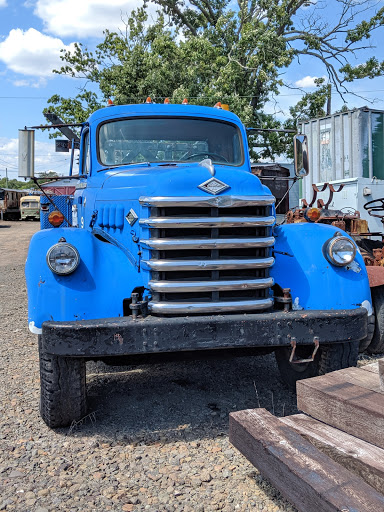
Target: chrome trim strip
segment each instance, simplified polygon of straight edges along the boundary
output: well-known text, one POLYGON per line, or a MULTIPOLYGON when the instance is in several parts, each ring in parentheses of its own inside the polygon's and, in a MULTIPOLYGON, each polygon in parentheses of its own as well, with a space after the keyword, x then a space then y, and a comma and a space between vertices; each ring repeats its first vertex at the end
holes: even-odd
POLYGON ((199 292, 224 291, 227 290, 240 290, 263 289, 271 287, 274 285, 274 279, 271 277, 255 280, 238 280, 216 281, 196 281, 192 282, 184 281, 149 281, 149 287, 152 291, 162 293, 199 292))
POLYGON ((190 218, 168 217, 157 217, 139 220, 141 225, 145 225, 151 228, 196 228, 194 227, 209 228, 255 226, 272 226, 276 219, 272 216, 266 217, 214 217, 190 218))
POLYGON ((155 303, 149 302, 148 307, 151 313, 169 314, 194 313, 217 313, 234 311, 239 312, 266 309, 273 306, 273 300, 269 298, 267 299, 259 299, 243 301, 214 302, 203 304, 205 303, 185 303, 159 302, 155 303))
POLYGON ((140 240, 140 244, 145 247, 150 249, 159 250, 188 249, 222 249, 231 248, 235 249, 240 248, 263 248, 273 246, 275 241, 274 237, 256 238, 239 238, 217 239, 188 239, 156 238, 140 240))
POLYGON ((216 270, 239 269, 246 269, 250 268, 254 269, 261 268, 266 268, 272 266, 274 262, 273 256, 268 258, 251 259, 205 260, 142 260, 142 268, 147 270, 168 271, 177 270, 175 271, 186 270, 216 270))
POLYGON ((270 205, 274 204, 276 200, 273 196, 241 196, 221 195, 223 196, 207 197, 202 196, 182 197, 140 197, 139 201, 141 205, 149 207, 182 206, 190 206, 201 207, 208 206, 226 208, 224 207, 257 206, 270 205))

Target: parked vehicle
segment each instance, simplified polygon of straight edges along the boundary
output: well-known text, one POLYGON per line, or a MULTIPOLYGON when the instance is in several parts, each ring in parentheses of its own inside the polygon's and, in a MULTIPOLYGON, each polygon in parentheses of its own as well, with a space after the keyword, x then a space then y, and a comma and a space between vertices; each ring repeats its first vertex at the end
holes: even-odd
POLYGON ((29 193, 29 192, 25 190, 21 190, 4 188, 0 188, 0 220, 20 220, 20 202, 21 198, 29 193))
MULTIPOLYGON (((161 105, 149 103, 141 105, 114 106, 96 111, 82 127, 79 182, 72 201, 71 219, 58 210, 48 214, 52 228, 37 232, 31 240, 26 266, 30 330, 39 335, 41 387, 41 416, 50 427, 64 426, 86 415, 85 360, 101 360, 111 364, 131 364, 164 360, 176 354, 200 357, 210 351, 229 356, 274 352, 283 380, 292 387, 298 379, 356 365, 359 341, 367 335, 367 311, 371 311, 371 298, 366 268, 352 238, 333 226, 308 223, 275 226, 275 198, 251 171, 246 130, 237 116, 223 109, 186 105, 161 105), (73 227, 60 227, 67 220, 73 227)), ((307 173, 305 136, 295 137, 296 173, 301 176, 307 173)))
POLYGON ((36 220, 40 220, 40 196, 34 196, 25 196, 20 199, 20 206, 21 220, 25 220, 29 219, 36 220))

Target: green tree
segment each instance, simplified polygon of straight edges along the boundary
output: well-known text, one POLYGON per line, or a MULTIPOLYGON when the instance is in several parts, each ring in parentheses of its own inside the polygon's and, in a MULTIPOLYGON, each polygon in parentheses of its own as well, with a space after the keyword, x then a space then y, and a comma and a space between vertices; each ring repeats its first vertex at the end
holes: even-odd
MULTIPOLYGON (((106 31, 104 40, 93 53, 79 43, 73 53, 62 51, 63 66, 56 73, 85 79, 93 87, 92 92, 86 89, 73 100, 55 96, 49 100, 49 109, 67 121, 82 121, 110 97, 117 104, 141 102, 149 95, 156 101, 162 101, 165 96, 178 103, 186 96, 194 103, 210 106, 219 101, 229 104, 231 110, 238 114, 246 125, 267 128, 279 128, 281 124, 274 115, 263 113, 264 105, 279 94, 279 88, 284 85, 284 74, 295 61, 319 60, 328 74, 329 82, 340 95, 348 91, 348 84, 355 79, 380 76, 384 73, 384 64, 373 57, 353 67, 348 60, 369 46, 370 35, 384 24, 384 8, 376 9, 375 4, 368 0, 333 0, 331 21, 324 19, 324 11, 330 3, 324 0, 238 0, 236 5, 229 0, 154 0, 159 8, 156 19, 150 24, 146 4, 132 13, 125 22, 125 32, 115 33, 106 31), (95 85, 100 92, 94 92, 95 85)), ((273 133, 250 137, 252 147, 260 146, 254 157, 271 158, 286 151, 289 137, 273 133)), ((291 125, 301 112, 318 114, 322 109, 329 90, 325 83, 320 83, 314 94, 305 96, 293 110, 291 125)))
POLYGON ((0 187, 2 188, 17 189, 15 190, 24 189, 33 189, 37 188, 35 184, 31 180, 25 181, 20 181, 16 179, 8 179, 7 181, 5 177, 0 179, 0 187))

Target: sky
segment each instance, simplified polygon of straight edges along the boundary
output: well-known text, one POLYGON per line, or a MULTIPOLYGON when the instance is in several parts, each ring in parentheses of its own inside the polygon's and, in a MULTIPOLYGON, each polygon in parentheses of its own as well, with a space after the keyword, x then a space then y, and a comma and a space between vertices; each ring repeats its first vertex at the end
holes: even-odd
MULTIPOLYGON (((11 180, 17 176, 18 130, 25 127, 47 123, 41 112, 47 105, 47 101, 54 93, 66 97, 74 97, 83 84, 81 80, 60 76, 52 73, 53 69, 60 67, 60 49, 72 49, 75 42, 81 42, 92 49, 103 39, 103 29, 115 31, 121 26, 121 17, 143 2, 139 0, 0 0, 0 178, 5 176, 5 167, 11 180)), ((289 107, 297 102, 303 93, 314 91, 314 78, 325 76, 325 69, 313 59, 308 58, 293 66, 282 77, 294 89, 282 88, 279 96, 265 107, 267 112, 276 112, 282 117, 287 115, 289 107)), ((49 139, 47 132, 36 131, 35 173, 53 170, 62 175, 68 174, 69 154, 55 153, 54 141, 49 139)), ((384 77, 371 80, 363 79, 349 87, 364 98, 360 98, 350 95, 346 97, 350 109, 366 105, 384 110, 384 77)), ((362 56, 376 55, 379 59, 384 60, 384 26, 371 37, 371 43, 376 49, 366 50, 362 56)), ((332 20, 335 0, 326 0, 326 8, 321 11, 325 20, 332 20)), ((340 108, 344 102, 334 93, 332 97, 332 110, 340 108)), ((367 16, 373 14, 374 9, 383 5, 383 0, 373 1, 367 16)), ((352 64, 356 64, 362 59, 358 59, 352 64)))

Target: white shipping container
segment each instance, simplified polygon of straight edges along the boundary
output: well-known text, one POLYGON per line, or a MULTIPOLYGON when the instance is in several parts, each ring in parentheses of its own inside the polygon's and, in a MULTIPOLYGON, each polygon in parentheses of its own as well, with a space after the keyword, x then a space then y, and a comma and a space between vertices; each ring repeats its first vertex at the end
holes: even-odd
POLYGON ((380 180, 384 180, 384 111, 375 110, 366 107, 336 114, 330 116, 301 123, 301 131, 308 136, 310 170, 309 175, 303 179, 301 197, 309 200, 312 196, 312 183, 321 183, 356 178, 376 178, 380 180))

